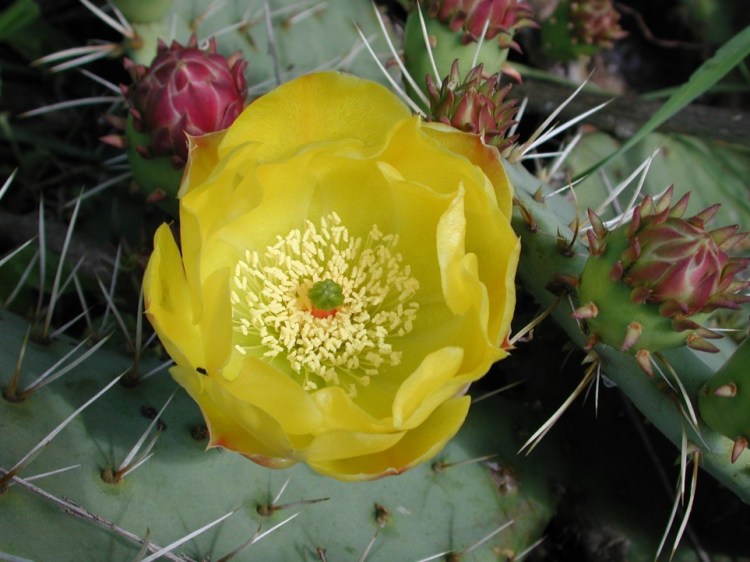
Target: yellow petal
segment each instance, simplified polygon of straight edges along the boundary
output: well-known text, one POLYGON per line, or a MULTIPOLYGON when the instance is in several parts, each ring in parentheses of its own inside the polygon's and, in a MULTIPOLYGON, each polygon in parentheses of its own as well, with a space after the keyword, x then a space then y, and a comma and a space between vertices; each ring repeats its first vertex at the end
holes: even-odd
POLYGON ((202 285, 202 293, 203 313, 200 324, 202 333, 204 354, 206 363, 204 367, 211 374, 220 372, 230 359, 232 352, 232 310, 230 300, 229 268, 222 268, 213 272, 202 285))
POLYGON ((340 387, 332 386, 315 391, 311 394, 311 398, 316 404, 324 419, 324 429, 330 430, 337 429, 345 429, 350 431, 382 433, 394 430, 391 417, 377 419, 357 404, 340 387))
POLYGON ((189 370, 177 366, 170 369, 170 373, 179 384, 183 386, 200 408, 208 427, 210 435, 209 447, 221 447, 236 451, 264 466, 284 467, 298 461, 292 455, 293 445, 277 422, 253 406, 238 401, 229 394, 210 376, 201 375, 189 370))
POLYGON ((419 427, 406 433, 393 447, 379 453, 346 459, 330 461, 308 462, 311 467, 321 473, 344 481, 359 481, 399 474, 434 457, 459 430, 468 413, 470 398, 466 396, 447 401, 435 410, 429 418, 419 427))
POLYGON ((218 156, 217 151, 219 144, 224 139, 225 131, 218 131, 199 136, 194 136, 188 135, 188 160, 184 170, 181 185, 178 194, 178 198, 182 197, 192 189, 204 182, 212 172, 218 161, 218 156))
POLYGON ((293 378, 266 362, 253 357, 241 357, 237 359, 241 366, 235 373, 229 374, 225 372, 224 380, 220 383, 225 391, 229 393, 239 402, 251 405, 261 410, 275 420, 286 433, 300 435, 321 431, 325 420, 316 403, 293 378), (227 374, 231 377, 228 381, 227 374))
POLYGON ((148 264, 143 282, 145 313, 170 356, 179 364, 195 367, 199 366, 204 362, 203 347, 199 329, 193 322, 190 304, 190 294, 179 251, 168 226, 164 224, 156 231, 154 239, 154 250, 148 264))
POLYGON ((520 241, 507 221, 496 207, 489 206, 480 192, 466 190, 465 212, 471 219, 467 220, 465 242, 466 252, 481 257, 477 262, 478 278, 484 286, 484 293, 482 299, 480 321, 483 330, 487 333, 494 344, 499 344, 506 336, 510 328, 510 322, 515 305, 515 275, 520 249, 520 241))
POLYGON ((242 152, 248 147, 239 147, 233 157, 217 163, 211 174, 200 184, 191 187, 180 200, 181 243, 186 275, 191 288, 192 306, 197 320, 201 316, 203 308, 199 297, 201 282, 218 267, 227 267, 226 263, 215 265, 216 260, 209 262, 205 259, 212 256, 209 243, 216 231, 224 227, 227 222, 240 216, 258 204, 263 191, 253 189, 253 184, 244 189, 240 187, 252 182, 254 163, 243 158, 242 152))
POLYGON ((464 314, 473 306, 480 305, 484 289, 478 281, 478 265, 476 255, 465 253, 466 219, 464 209, 465 189, 459 185, 458 193, 447 211, 443 214, 438 225, 437 238, 437 252, 438 262, 440 266, 443 294, 448 307, 456 314, 464 314))
POLYGON ((316 436, 304 453, 304 460, 309 463, 324 462, 376 454, 392 448, 405 434, 404 432, 388 433, 378 433, 356 432, 341 430, 332 430, 316 436))
MULTIPOLYGON (((204 170, 193 183, 193 174, 185 177, 191 179, 188 189, 183 185, 185 191, 181 199, 181 208, 187 208, 200 219, 201 233, 205 237, 228 219, 230 220, 258 203, 263 195, 255 190, 252 181, 258 161, 253 158, 254 143, 247 143, 237 147, 222 159, 213 163, 213 168, 204 170)), ((188 166, 193 166, 189 161, 188 166)), ((211 162, 206 162, 207 167, 211 162)))
POLYGON ((487 332, 499 346, 508 337, 516 303, 516 287, 515 280, 517 267, 521 249, 521 242, 509 226, 506 227, 502 243, 504 251, 499 252, 494 263, 498 271, 497 275, 489 278, 489 284, 490 302, 493 312, 490 316, 487 332))
POLYGON ((306 145, 348 139, 359 141, 365 145, 380 143, 395 121, 409 116, 409 110, 389 89, 375 83, 337 72, 320 72, 303 76, 282 85, 251 103, 236 120, 229 130, 219 149, 220 158, 237 145, 255 141, 262 143, 255 157, 262 160, 284 158, 306 145))
MULTIPOLYGON (((464 354, 462 348, 452 347, 447 347, 429 354, 422 362, 416 371, 409 376, 400 387, 393 401, 393 424, 395 429, 409 429, 422 423, 425 416, 419 420, 413 419, 414 413, 457 373, 461 365, 464 354)), ((438 401, 429 412, 439 405, 438 401)))
POLYGON ((373 154, 373 158, 386 162, 401 175, 404 180, 418 183, 435 192, 448 195, 455 195, 458 184, 473 185, 472 189, 485 190, 491 206, 496 207, 495 190, 490 184, 485 170, 462 152, 457 152, 443 142, 444 138, 452 138, 441 136, 435 137, 435 131, 417 117, 400 121, 394 128, 381 153, 373 154))
POLYGON ((467 134, 445 125, 438 123, 429 123, 424 125, 423 129, 426 134, 436 139, 452 152, 463 155, 473 163, 481 168, 488 177, 496 193, 498 207, 505 216, 510 219, 512 211, 513 188, 503 165, 502 159, 495 148, 484 145, 478 135, 467 134))

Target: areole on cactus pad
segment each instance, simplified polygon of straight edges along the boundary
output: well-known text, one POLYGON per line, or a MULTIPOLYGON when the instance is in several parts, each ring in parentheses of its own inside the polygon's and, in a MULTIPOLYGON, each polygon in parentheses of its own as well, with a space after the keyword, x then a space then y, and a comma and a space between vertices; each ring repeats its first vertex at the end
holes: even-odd
POLYGON ((741 303, 750 301, 750 297, 741 294, 750 284, 736 277, 749 263, 748 259, 730 257, 727 251, 747 237, 747 233, 740 233, 735 225, 708 231, 705 225, 714 215, 718 207, 713 206, 689 218, 684 217, 690 195, 686 195, 671 207, 673 190, 671 186, 657 201, 648 195, 634 210, 632 221, 609 232, 595 212, 589 211, 592 228, 587 231, 590 255, 577 286, 580 307, 572 315, 585 321, 590 334, 590 346, 602 342, 624 351, 635 350, 643 368, 650 373, 648 353, 684 345, 703 351, 714 351, 715 347, 706 340, 721 337, 702 326, 711 312, 719 308, 737 309, 741 303))

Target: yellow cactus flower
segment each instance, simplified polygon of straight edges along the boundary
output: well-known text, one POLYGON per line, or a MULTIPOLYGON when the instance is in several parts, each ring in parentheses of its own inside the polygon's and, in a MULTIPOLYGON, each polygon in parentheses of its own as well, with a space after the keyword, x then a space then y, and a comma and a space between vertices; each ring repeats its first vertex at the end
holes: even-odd
POLYGON ((190 139, 189 159, 180 191, 180 248, 166 224, 157 231, 144 282, 147 315, 175 364, 170 372, 200 406, 210 432, 210 446, 225 447, 268 467, 285 467, 301 461, 324 474, 343 480, 360 480, 400 473, 435 456, 460 427, 469 409, 468 386, 507 354, 507 338, 515 302, 514 279, 520 244, 510 226, 512 190, 496 150, 475 136, 413 116, 391 92, 375 83, 332 71, 298 77, 253 102, 226 131, 190 139))

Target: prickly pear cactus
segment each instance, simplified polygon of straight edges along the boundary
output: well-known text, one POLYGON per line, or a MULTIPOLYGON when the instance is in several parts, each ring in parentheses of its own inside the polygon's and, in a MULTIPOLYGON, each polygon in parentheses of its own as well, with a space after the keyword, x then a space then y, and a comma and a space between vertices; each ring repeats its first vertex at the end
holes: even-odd
MULTIPOLYGON (((318 476, 303 466, 280 471, 264 469, 235 454, 213 450, 206 452, 207 433, 198 409, 164 371, 143 378, 134 386, 124 386, 117 376, 132 367, 132 359, 103 347, 70 373, 18 401, 0 400, 0 432, 5 436, 0 454, 0 513, 4 522, 0 529, 0 552, 15 559, 56 560, 121 560, 143 555, 143 559, 219 560, 239 549, 236 559, 291 560, 411 560, 452 555, 466 560, 489 561, 520 554, 540 537, 558 502, 564 463, 559 453, 550 447, 532 460, 515 454, 534 418, 525 408, 496 397, 479 403, 459 435, 434 462, 398 476, 354 485, 318 476)), ((63 339, 44 346, 28 342, 21 377, 22 386, 57 362, 74 342, 63 339)), ((26 323, 12 314, 3 313, 2 364, 13 366, 23 343, 26 323)), ((153 357, 145 357, 139 366, 143 375, 159 365, 153 357)), ((7 388, 10 371, 4 371, 2 385, 7 388)))
MULTIPOLYGON (((383 81, 383 76, 363 46, 356 26, 360 27, 377 49, 382 40, 373 6, 366 2, 342 2, 332 5, 320 2, 301 2, 294 0, 255 0, 251 2, 232 0, 218 4, 209 0, 191 0, 183 2, 173 2, 171 7, 160 19, 152 16, 146 21, 131 20, 133 38, 124 42, 126 53, 137 63, 148 65, 156 54, 159 40, 186 43, 194 32, 202 39, 215 36, 219 52, 229 55, 240 51, 249 64, 246 75, 248 83, 252 85, 251 92, 259 93, 271 89, 276 83, 315 69, 334 68, 346 70, 356 69, 357 75, 383 81)), ((152 3, 144 2, 128 11, 128 15, 145 10, 152 3)))
POLYGON ((135 179, 152 196, 161 189, 164 197, 175 199, 180 178, 188 156, 187 135, 194 136, 216 132, 231 125, 246 105, 247 85, 244 75, 248 63, 238 54, 225 57, 217 53, 216 39, 209 39, 206 49, 198 48, 197 39, 194 34, 185 46, 175 41, 170 45, 160 43, 157 56, 148 67, 124 60, 132 81, 130 85, 122 85, 121 89, 129 107, 124 143, 127 148, 128 160, 135 179))
POLYGON ((289 0, 269 2, 224 2, 220 5, 204 0, 188 2, 115 2, 127 21, 116 26, 123 34, 123 43, 112 47, 116 53, 125 52, 124 63, 132 82, 120 85, 128 112, 127 119, 117 115, 111 120, 121 129, 104 137, 103 141, 126 150, 133 178, 148 202, 157 202, 175 217, 178 213, 174 202, 187 155, 186 135, 206 134, 229 126, 247 102, 277 85, 305 72, 327 68, 346 70, 356 68, 358 75, 383 80, 381 72, 365 51, 357 26, 361 26, 377 47, 375 11, 365 2, 342 3, 334 8, 323 3, 309 5, 289 0))
MULTIPOLYGON (((13 268, 12 300, 21 292, 14 309, 31 313, 33 326, 11 311, 2 309, 0 431, 0 558, 13 560, 228 559, 293 560, 477 560, 520 559, 536 545, 558 508, 564 485, 582 476, 569 473, 545 415, 530 412, 526 399, 489 398, 474 404, 466 425, 434 462, 398 476, 364 483, 341 483, 315 475, 303 466, 271 472, 227 451, 205 450, 207 434, 199 410, 167 375, 159 352, 142 332, 140 311, 118 313, 118 307, 134 302, 147 252, 140 247, 126 260, 130 284, 115 295, 115 273, 108 293, 98 271, 84 277, 85 260, 67 257, 68 235, 55 256, 46 246, 45 215, 71 217, 71 228, 85 202, 79 201, 47 214, 42 200, 35 239, 0 260, 0 274, 13 268), (76 322, 92 314, 112 315, 123 332, 138 335, 90 336, 76 322), (52 313, 55 299, 77 312, 52 313), (83 293, 106 300, 87 307, 83 293), (72 325, 78 339, 61 335, 72 325), (121 353, 128 343, 136 358, 121 353)), ((705 469, 746 503, 750 503, 750 456, 740 454, 747 443, 746 342, 723 368, 735 346, 730 339, 712 340, 717 349, 711 354, 684 346, 687 337, 701 349, 718 322, 703 305, 665 315, 643 290, 633 303, 634 286, 612 284, 612 273, 619 258, 623 274, 647 244, 635 243, 639 224, 629 218, 584 211, 600 204, 606 186, 587 187, 577 200, 549 183, 545 169, 535 176, 523 162, 539 146, 534 137, 517 146, 513 135, 515 105, 506 101, 500 74, 517 75, 507 61, 515 30, 532 26, 527 4, 470 0, 422 3, 424 22, 414 10, 405 24, 405 66, 415 77, 408 90, 428 75, 433 85, 415 94, 414 107, 432 111, 424 117, 479 134, 501 151, 517 193, 512 225, 523 241, 518 283, 557 323, 572 344, 586 353, 583 379, 566 404, 600 379, 619 388, 653 425, 679 447, 682 490, 676 496, 683 500, 688 462, 705 469), (669 333, 669 346, 653 339, 652 325, 638 316, 650 305, 657 333, 669 333), (503 6, 488 24, 477 18, 488 5, 503 6), (595 303, 597 314, 585 314, 587 303, 595 303)), ((148 66, 157 54, 159 40, 187 43, 194 32, 203 47, 214 36, 218 52, 227 57, 239 51, 247 62, 248 100, 297 75, 313 69, 337 68, 386 82, 351 21, 355 21, 379 58, 386 44, 370 2, 298 2, 294 0, 151 2, 112 0, 123 18, 107 4, 98 8, 123 38, 101 52, 148 66)), ((742 173, 710 154, 689 178, 671 178, 686 167, 664 165, 649 190, 654 196, 676 179, 678 190, 692 184, 703 207, 725 200, 716 222, 750 224, 742 173), (736 175, 731 190, 716 188, 727 167, 736 175)), ((718 275, 718 292, 738 296, 747 286, 729 279, 740 272, 736 265, 718 275)), ((651 135, 643 144, 650 155, 653 143, 666 144, 665 162, 690 143, 651 135)), ((729 258, 728 231, 719 230, 712 239, 729 258)), ((578 154, 610 144, 594 134, 578 154)), ((108 219, 106 213, 86 225, 91 232, 108 219)), ((149 239, 151 232, 141 224, 135 238, 149 239)), ((616 25, 608 28, 610 40, 620 33, 616 25)), ((112 206, 125 205, 120 193, 112 206)), ((608 509, 609 494, 598 501, 608 509)))
POLYGON ((734 277, 746 267, 747 260, 730 258, 727 252, 747 237, 732 225, 709 231, 706 227, 719 206, 710 207, 691 217, 684 217, 688 202, 689 193, 671 207, 673 188, 669 188, 657 201, 648 196, 633 211, 633 216, 627 224, 611 232, 593 211, 588 211, 592 229, 587 231, 590 255, 577 286, 577 294, 581 305, 574 313, 576 318, 585 319, 591 334, 590 347, 598 340, 623 351, 636 350, 649 353, 683 345, 703 351, 717 351, 707 340, 722 337, 703 326, 710 312, 722 307, 736 309, 749 299, 741 294, 748 284, 734 277))
MULTIPOLYGON (((685 416, 696 402, 699 389, 728 358, 733 348, 731 341, 719 340, 725 352, 713 354, 692 350, 686 346, 663 352, 664 356, 674 370, 674 379, 666 367, 664 377, 650 377, 645 374, 635 357, 607 344, 597 343, 591 349, 600 372, 620 388, 651 422, 676 444, 680 444, 686 431, 690 442, 701 445, 703 467, 747 502, 750 502, 750 465, 741 458, 735 465, 730 462, 731 441, 701 425, 699 435, 690 428, 685 416)), ((527 290, 533 294, 542 307, 551 309, 550 313, 573 341, 582 349, 589 344, 589 338, 574 313, 577 306, 564 306, 568 283, 560 283, 561 279, 577 279, 585 269, 587 250, 573 230, 564 225, 573 223, 577 213, 574 202, 552 196, 553 191, 517 164, 508 168, 516 188, 517 206, 513 225, 522 238, 522 255, 519 267, 519 276, 527 290)), ((575 304, 577 297, 574 291, 571 296, 575 304)))
MULTIPOLYGON (((744 259, 731 260, 725 251, 741 239, 736 226, 727 226, 710 233, 703 226, 717 211, 716 205, 691 218, 681 219, 687 207, 687 197, 670 209, 671 194, 660 200, 661 206, 657 211, 650 196, 634 209, 633 220, 626 212, 609 221, 620 228, 612 233, 595 211, 584 212, 565 188, 555 189, 548 184, 549 175, 542 166, 538 176, 531 174, 521 163, 545 140, 555 136, 546 129, 555 116, 550 117, 525 143, 506 151, 508 172, 516 189, 514 228, 523 241, 518 276, 522 286, 535 297, 547 314, 553 315, 575 344, 588 353, 584 379, 566 404, 602 375, 620 388, 653 424, 682 449, 682 459, 687 459, 688 443, 698 449, 703 466, 746 501, 750 501, 746 470, 731 464, 725 453, 733 444, 703 425, 694 411, 698 390, 731 353, 733 342, 723 340, 715 346, 705 340, 719 336, 702 325, 711 311, 723 306, 736 309, 748 299, 744 294, 747 284, 741 275, 734 277, 747 265, 744 259), (673 291, 691 293, 692 284, 702 285, 697 298, 705 298, 700 306, 693 306, 692 294, 687 298, 657 298, 660 276, 654 271, 639 274, 644 278, 640 285, 630 277, 621 283, 642 253, 648 255, 646 232, 642 249, 638 236, 650 229, 643 224, 660 222, 680 220, 700 230, 700 238, 707 244, 694 258, 708 261, 695 269, 689 263, 685 258, 670 282, 661 281, 673 291), (717 352, 713 357, 707 357, 705 351, 717 352), (640 214, 648 217, 642 225, 640 214), (599 305, 608 312, 599 314, 599 305)), ((437 67, 431 73, 448 76, 449 62, 433 57, 437 67)), ((657 249, 652 260, 663 274, 675 255, 664 256, 670 261, 663 263, 657 249)), ((546 423, 525 445, 532 449, 550 428, 546 423)), ((430 27, 422 32, 423 43, 440 43, 440 38, 434 38, 430 27)), ((616 189, 618 194, 637 176, 637 172, 616 189)), ((481 60, 482 51, 473 45, 474 60, 481 60)), ((668 233, 662 232, 653 248, 661 245, 668 233)), ((676 254, 690 246, 688 236, 676 254)), ((594 194, 599 205, 603 197, 601 190, 594 194)), ((558 418, 562 410, 553 414, 550 423, 558 418)))

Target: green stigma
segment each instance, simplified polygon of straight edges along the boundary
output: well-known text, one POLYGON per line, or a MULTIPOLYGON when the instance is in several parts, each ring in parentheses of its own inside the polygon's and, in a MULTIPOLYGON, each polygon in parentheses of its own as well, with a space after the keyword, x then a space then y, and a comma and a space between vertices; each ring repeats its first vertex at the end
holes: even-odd
POLYGON ((314 284, 308 291, 308 295, 314 307, 319 310, 328 311, 334 310, 343 303, 344 298, 341 286, 335 282, 329 279, 325 279, 314 284))

